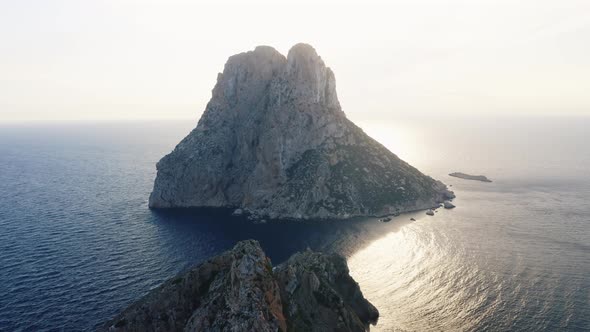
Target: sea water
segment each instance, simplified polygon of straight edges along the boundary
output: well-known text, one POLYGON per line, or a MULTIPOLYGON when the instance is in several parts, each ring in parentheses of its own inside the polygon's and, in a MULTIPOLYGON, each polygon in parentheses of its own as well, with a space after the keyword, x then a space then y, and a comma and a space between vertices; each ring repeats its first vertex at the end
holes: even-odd
POLYGON ((230 247, 242 239, 257 238, 275 264, 284 260, 293 252, 307 248, 337 250, 348 255, 350 270, 368 299, 382 312, 376 331, 507 330, 580 331, 590 327, 590 148, 589 118, 489 118, 461 117, 439 119, 389 119, 359 122, 362 128, 404 159, 426 173, 451 185, 457 196, 455 210, 439 210, 432 218, 420 212, 400 216, 385 224, 373 218, 343 222, 271 223, 256 225, 219 211, 158 212, 147 209, 147 201, 155 175, 155 163, 195 126, 196 121, 10 124, 0 126, 0 330, 91 330, 166 279, 230 247), (486 175, 493 180, 492 184, 451 178, 446 174, 456 171, 486 175))
POLYGON ((421 212, 397 218, 413 217, 418 220, 380 238, 349 257, 350 272, 360 284, 365 296, 379 308, 381 317, 375 331, 581 331, 590 329, 590 146, 590 120, 581 118, 483 118, 469 117, 427 122, 403 121, 395 123, 367 124, 365 128, 392 150, 421 170, 450 185, 457 196, 453 210, 440 209, 432 218, 421 212), (447 176, 455 171, 488 176, 492 183, 465 180, 447 176))

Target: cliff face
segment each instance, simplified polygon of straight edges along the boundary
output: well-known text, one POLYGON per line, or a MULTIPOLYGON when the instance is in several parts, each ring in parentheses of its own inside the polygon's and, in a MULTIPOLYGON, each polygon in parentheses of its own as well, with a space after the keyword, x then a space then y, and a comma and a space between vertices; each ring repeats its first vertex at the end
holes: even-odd
POLYGON ((358 285, 350 275, 345 258, 336 254, 330 255, 309 251, 294 254, 287 262, 278 266, 275 270, 275 274, 278 281, 285 314, 289 331, 364 331, 368 323, 376 325, 379 315, 378 310, 364 298, 358 285))
POLYGON ((115 318, 101 327, 100 331, 222 331, 365 331, 369 323, 376 324, 379 312, 363 296, 356 282, 349 276, 346 261, 338 255, 328 255, 309 251, 295 255, 286 262, 273 269, 257 241, 249 240, 238 243, 233 249, 213 258, 182 275, 168 281, 125 310, 115 318))
POLYGON ((298 44, 291 49, 286 58, 272 48, 261 46, 252 51, 230 57, 218 79, 211 99, 196 128, 157 164, 158 171, 149 205, 154 208, 189 207, 227 207, 242 208, 251 213, 272 218, 346 218, 354 216, 388 214, 431 207, 451 196, 444 185, 423 174, 397 157, 347 119, 340 107, 336 92, 334 75, 310 45, 298 44))

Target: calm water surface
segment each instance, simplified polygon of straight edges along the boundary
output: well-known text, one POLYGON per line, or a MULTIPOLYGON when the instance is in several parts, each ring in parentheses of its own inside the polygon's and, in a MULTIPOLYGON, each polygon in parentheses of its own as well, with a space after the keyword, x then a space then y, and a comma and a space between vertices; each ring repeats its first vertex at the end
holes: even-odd
POLYGON ((583 119, 524 118, 515 120, 463 118, 428 124, 411 123, 371 125, 364 126, 391 149, 423 171, 451 185, 457 196, 455 209, 439 211, 433 218, 421 213, 413 214, 417 221, 387 234, 351 256, 349 260, 352 275, 357 279, 366 295, 380 310, 381 316, 377 331, 583 331, 590 330, 590 148, 586 145, 590 140, 590 121, 583 119), (452 171, 487 175, 494 183, 461 180, 446 175, 452 171))
POLYGON ((377 331, 498 330, 588 330, 590 323, 590 152, 585 144, 590 141, 590 121, 583 119, 455 119, 361 123, 362 127, 394 152, 423 171, 452 185, 458 196, 455 209, 428 217, 420 213, 405 215, 387 224, 368 219, 340 223, 255 225, 211 211, 157 213, 147 209, 147 200, 155 174, 155 162, 172 148, 197 122, 167 122, 29 125, 2 125, 0 131, 0 330, 90 330, 164 280, 246 238, 258 238, 275 263, 304 248, 332 248, 348 254, 351 271, 368 298, 382 311, 377 331), (495 181, 489 184, 449 178, 446 174, 453 171, 483 173, 495 181))

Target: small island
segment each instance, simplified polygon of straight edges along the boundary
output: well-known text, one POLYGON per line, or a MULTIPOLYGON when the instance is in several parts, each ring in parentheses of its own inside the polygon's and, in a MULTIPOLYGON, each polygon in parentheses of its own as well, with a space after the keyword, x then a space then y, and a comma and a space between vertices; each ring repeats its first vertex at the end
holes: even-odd
POLYGON ((453 172, 455 173, 450 173, 449 176, 455 177, 468 180, 472 180, 484 182, 493 182, 485 176, 483 175, 471 175, 459 172, 453 172))

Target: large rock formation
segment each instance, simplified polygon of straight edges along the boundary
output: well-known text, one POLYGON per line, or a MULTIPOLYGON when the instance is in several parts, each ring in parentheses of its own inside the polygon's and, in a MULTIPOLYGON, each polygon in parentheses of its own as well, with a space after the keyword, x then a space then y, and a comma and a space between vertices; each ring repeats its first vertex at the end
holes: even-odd
POLYGON ((104 324, 99 330, 104 331, 234 331, 365 331, 369 324, 376 324, 379 315, 377 309, 364 298, 357 284, 349 275, 345 259, 335 254, 329 255, 309 251, 297 254, 273 270, 270 261, 255 240, 239 242, 233 249, 213 258, 182 275, 168 281, 125 310, 114 319, 104 324))
POLYGON ((378 310, 364 298, 358 285, 350 275, 345 258, 337 254, 328 255, 308 250, 294 255, 286 262, 278 266, 274 272, 278 280, 285 314, 289 331, 364 331, 368 323, 376 325, 379 315, 378 310))
POLYGON ((157 165, 158 172, 149 202, 151 208, 194 207, 224 207, 241 208, 251 213, 272 218, 344 218, 367 215, 382 215, 431 207, 452 196, 443 184, 430 178, 400 159, 348 120, 340 107, 336 92, 334 75, 310 45, 297 44, 289 52, 286 58, 271 47, 261 46, 252 51, 230 57, 218 79, 211 99, 196 128, 176 146, 173 152, 161 159, 157 165))

